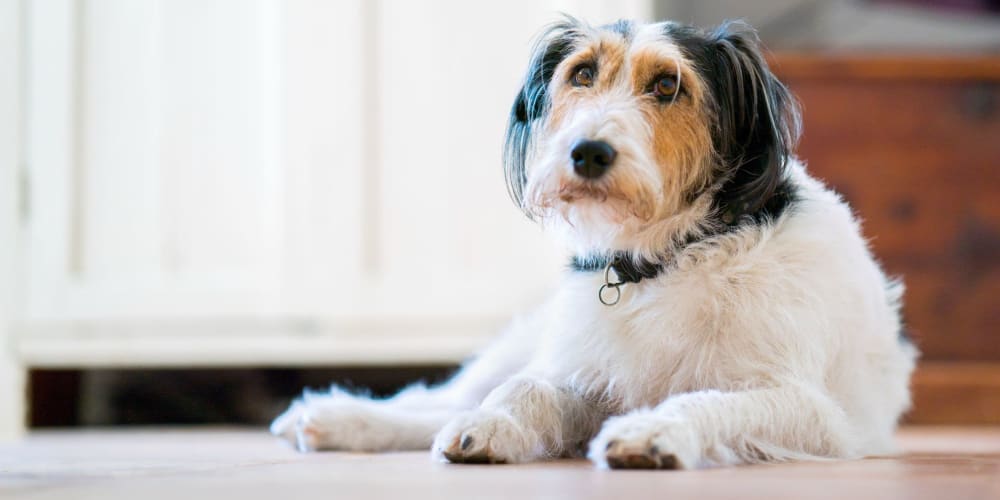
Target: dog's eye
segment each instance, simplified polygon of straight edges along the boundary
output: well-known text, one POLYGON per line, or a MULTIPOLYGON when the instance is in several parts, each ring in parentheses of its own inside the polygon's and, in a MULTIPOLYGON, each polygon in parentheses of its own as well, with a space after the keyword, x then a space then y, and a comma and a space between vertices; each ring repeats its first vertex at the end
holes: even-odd
POLYGON ((587 64, 576 69, 571 79, 572 86, 583 87, 589 87, 593 85, 594 73, 594 69, 587 64))
POLYGON ((651 93, 661 99, 671 99, 678 93, 679 89, 676 76, 668 75, 657 77, 652 86, 651 93))

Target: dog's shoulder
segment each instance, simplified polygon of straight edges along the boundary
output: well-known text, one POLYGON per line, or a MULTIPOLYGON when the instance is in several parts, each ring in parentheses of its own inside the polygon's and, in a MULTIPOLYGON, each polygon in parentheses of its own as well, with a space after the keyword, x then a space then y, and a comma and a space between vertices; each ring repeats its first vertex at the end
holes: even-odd
POLYGON ((809 175, 801 161, 793 160, 774 197, 752 216, 745 216, 740 223, 690 245, 676 256, 676 270, 680 272, 702 272, 723 273, 727 271, 743 273, 750 269, 759 270, 776 278, 791 272, 824 269, 818 263, 833 264, 835 260, 854 259, 871 260, 857 217, 842 197, 819 180, 809 175))

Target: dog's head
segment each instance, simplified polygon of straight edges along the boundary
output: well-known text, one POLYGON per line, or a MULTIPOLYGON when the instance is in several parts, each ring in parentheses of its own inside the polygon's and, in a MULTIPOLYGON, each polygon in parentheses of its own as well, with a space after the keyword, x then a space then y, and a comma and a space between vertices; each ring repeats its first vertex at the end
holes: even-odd
POLYGON ((636 249, 665 244, 658 239, 677 237, 688 228, 709 222, 732 225, 761 210, 774 194, 798 136, 798 112, 794 99, 768 69, 753 29, 734 21, 709 32, 671 23, 637 25, 624 21, 596 28, 568 18, 546 30, 538 40, 523 85, 512 108, 506 140, 505 165, 511 197, 531 216, 564 230, 577 247, 591 249, 636 249))

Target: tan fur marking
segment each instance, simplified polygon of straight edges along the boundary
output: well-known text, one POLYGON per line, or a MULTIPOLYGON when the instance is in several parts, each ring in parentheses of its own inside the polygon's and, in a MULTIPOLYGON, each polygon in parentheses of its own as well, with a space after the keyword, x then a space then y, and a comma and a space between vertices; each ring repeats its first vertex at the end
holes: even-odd
MULTIPOLYGON (((691 192, 697 192, 707 188, 712 175, 713 151, 710 129, 711 125, 704 99, 703 82, 687 61, 683 60, 679 64, 681 92, 673 103, 667 104, 656 103, 644 108, 645 115, 653 131, 652 144, 654 157, 663 170, 664 192, 674 201, 666 209, 668 215, 675 213, 691 200, 686 199, 691 192)), ((662 74, 677 75, 678 61, 671 57, 665 57, 655 49, 640 50, 631 54, 632 84, 637 94, 645 93, 654 78, 662 74)))
POLYGON ((550 87, 553 96, 548 125, 550 129, 558 128, 565 118, 565 114, 572 106, 603 91, 608 91, 613 85, 622 68, 627 48, 620 36, 613 36, 609 33, 601 33, 598 37, 581 47, 562 61, 556 68, 550 87), (575 87, 569 83, 574 69, 586 62, 595 63, 597 70, 595 84, 591 87, 581 88, 575 87))

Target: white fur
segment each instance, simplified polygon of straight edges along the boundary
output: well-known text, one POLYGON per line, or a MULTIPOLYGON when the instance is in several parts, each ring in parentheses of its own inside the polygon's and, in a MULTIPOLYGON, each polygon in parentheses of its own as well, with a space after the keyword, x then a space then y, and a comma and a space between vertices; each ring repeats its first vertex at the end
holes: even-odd
MULTIPOLYGON (((787 172, 798 201, 774 222, 740 229, 684 248, 660 276, 624 286, 620 303, 610 308, 596 300, 604 273, 567 272, 559 291, 534 313, 518 320, 489 350, 466 366, 453 380, 437 388, 412 387, 391 399, 376 401, 338 391, 305 396, 274 422, 271 430, 304 450, 333 449, 375 451, 432 447, 433 456, 458 461, 521 462, 559 456, 587 456, 598 465, 697 467, 798 459, 852 458, 892 452, 895 423, 909 405, 908 381, 918 353, 901 339, 898 309, 903 286, 888 279, 875 262, 847 205, 793 161, 787 172)), ((529 174, 527 199, 541 200, 573 175, 565 162, 567 146, 578 136, 613 137, 621 158, 610 183, 625 183, 661 200, 653 223, 631 220, 616 201, 581 200, 555 209, 542 222, 575 251, 594 248, 627 248, 646 256, 706 215, 709 198, 699 199, 677 213, 666 213, 677 204, 661 187, 663 171, 651 163, 648 132, 626 95, 611 96, 575 113, 561 129, 542 139, 529 174)))

